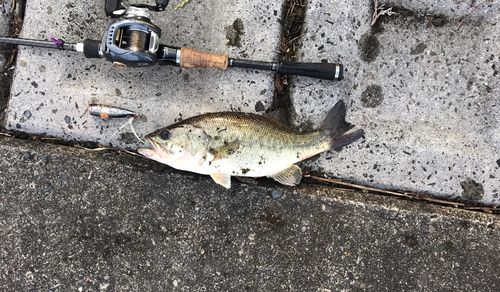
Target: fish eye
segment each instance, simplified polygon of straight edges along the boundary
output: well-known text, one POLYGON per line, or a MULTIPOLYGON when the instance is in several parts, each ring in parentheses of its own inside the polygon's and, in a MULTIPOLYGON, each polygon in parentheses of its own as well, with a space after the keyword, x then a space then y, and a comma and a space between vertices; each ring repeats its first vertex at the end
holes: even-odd
POLYGON ((166 140, 168 140, 169 139, 171 135, 169 131, 162 131, 160 134, 161 139, 166 140))

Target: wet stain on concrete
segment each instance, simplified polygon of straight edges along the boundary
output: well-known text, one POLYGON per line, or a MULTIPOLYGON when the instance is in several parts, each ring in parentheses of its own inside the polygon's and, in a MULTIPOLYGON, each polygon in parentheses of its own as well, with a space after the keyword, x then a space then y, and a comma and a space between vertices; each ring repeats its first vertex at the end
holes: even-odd
POLYGON ((466 180, 461 182, 460 184, 462 187, 463 191, 462 195, 465 199, 474 200, 479 200, 483 199, 484 195, 484 189, 482 185, 483 184, 478 183, 472 179, 468 179, 466 180))
POLYGON ((260 101, 258 101, 255 106, 255 111, 257 112, 261 112, 265 110, 265 108, 264 104, 260 101))
POLYGON ((427 47, 424 43, 419 43, 415 48, 410 51, 410 55, 414 55, 423 53, 424 51, 427 47))
POLYGON ((446 22, 443 18, 437 17, 435 18, 430 18, 429 20, 431 24, 435 27, 440 27, 444 26, 446 22))
POLYGON ((468 91, 469 89, 469 91, 471 90, 473 85, 474 85, 474 78, 472 78, 468 80, 467 83, 466 87, 468 91))
POLYGON ((118 137, 118 141, 122 142, 126 144, 132 144, 136 142, 137 141, 135 135, 131 132, 127 132, 125 133, 121 133, 119 139, 118 137))
POLYGON ((226 33, 226 37, 229 41, 225 44, 231 46, 241 47, 241 37, 239 37, 245 33, 243 32, 244 26, 242 20, 238 17, 233 23, 232 25, 226 27, 225 29, 226 33))
POLYGON ((148 120, 147 116, 143 114, 140 114, 139 117, 140 121, 143 122, 147 122, 148 120))
POLYGON ((363 92, 361 95, 361 99, 362 105, 363 107, 374 108, 380 106, 384 99, 382 89, 379 85, 374 84, 367 86, 367 87, 363 92))
POLYGON ((368 33, 363 34, 360 39, 358 43, 358 49, 361 60, 362 60, 369 63, 374 61, 379 54, 380 52, 380 43, 377 37, 372 33, 370 32, 366 32, 368 33))

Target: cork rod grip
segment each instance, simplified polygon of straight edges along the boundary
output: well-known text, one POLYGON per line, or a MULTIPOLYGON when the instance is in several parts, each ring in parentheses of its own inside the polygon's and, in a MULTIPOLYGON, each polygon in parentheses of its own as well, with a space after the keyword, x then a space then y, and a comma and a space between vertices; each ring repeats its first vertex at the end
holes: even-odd
POLYGON ((220 55, 208 53, 187 48, 183 47, 180 53, 180 67, 185 68, 217 68, 225 70, 227 69, 227 64, 228 58, 226 54, 220 55))

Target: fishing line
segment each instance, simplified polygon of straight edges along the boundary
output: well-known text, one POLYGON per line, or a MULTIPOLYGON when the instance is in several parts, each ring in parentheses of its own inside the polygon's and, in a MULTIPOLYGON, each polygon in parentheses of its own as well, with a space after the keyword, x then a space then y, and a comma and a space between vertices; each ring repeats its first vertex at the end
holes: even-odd
POLYGON ((130 125, 131 128, 133 133, 138 140, 144 144, 146 144, 146 142, 141 139, 137 134, 132 124, 132 122, 139 116, 135 116, 133 117, 132 117, 124 124, 118 129, 107 139, 105 143, 108 143, 112 137, 113 137, 121 130, 128 125, 130 125))

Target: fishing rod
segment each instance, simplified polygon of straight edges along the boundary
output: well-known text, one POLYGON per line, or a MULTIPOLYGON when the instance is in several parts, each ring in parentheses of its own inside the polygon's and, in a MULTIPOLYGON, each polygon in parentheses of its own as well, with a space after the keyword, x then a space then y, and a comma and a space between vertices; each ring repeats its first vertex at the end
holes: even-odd
POLYGON ((339 81, 343 79, 343 65, 334 63, 308 63, 286 62, 266 62, 228 58, 227 54, 214 54, 183 47, 181 48, 168 46, 160 44, 161 29, 152 23, 149 17, 149 11, 164 11, 170 0, 156 0, 156 6, 142 4, 126 5, 120 0, 106 0, 105 7, 106 15, 110 18, 119 18, 107 27, 101 40, 93 40, 87 39, 82 43, 68 43, 53 38, 49 41, 0 37, 0 43, 5 43, 29 46, 51 48, 62 50, 69 50, 83 53, 86 58, 105 58, 118 68, 133 67, 145 67, 157 64, 162 65, 172 65, 184 68, 217 68, 225 70, 229 67, 234 67, 273 71, 279 74, 288 75, 296 75, 322 79, 339 81))

